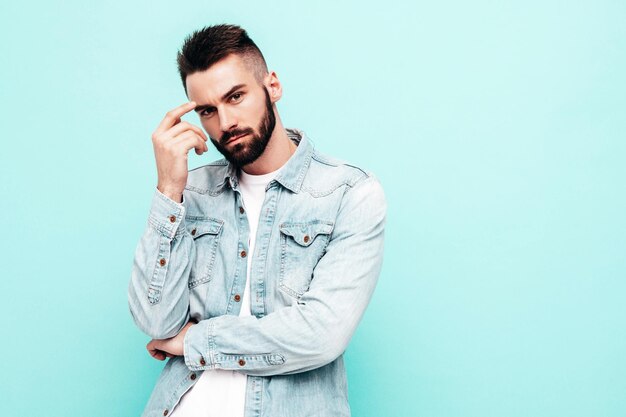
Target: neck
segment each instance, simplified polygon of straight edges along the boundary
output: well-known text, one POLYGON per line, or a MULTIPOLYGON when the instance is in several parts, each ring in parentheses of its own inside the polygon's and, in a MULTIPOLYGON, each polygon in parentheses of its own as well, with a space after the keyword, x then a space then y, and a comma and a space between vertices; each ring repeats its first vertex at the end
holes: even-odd
POLYGON ((277 116, 274 130, 266 147, 262 155, 253 162, 242 167, 242 170, 248 174, 255 175, 260 175, 269 173, 278 169, 284 165, 295 151, 297 146, 288 136, 278 116, 277 116))

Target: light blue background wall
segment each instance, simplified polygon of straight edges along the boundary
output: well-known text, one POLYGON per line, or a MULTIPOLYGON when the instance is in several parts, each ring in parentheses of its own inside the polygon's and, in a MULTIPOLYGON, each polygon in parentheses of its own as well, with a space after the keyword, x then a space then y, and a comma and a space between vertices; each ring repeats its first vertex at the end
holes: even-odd
MULTIPOLYGON (((385 266, 374 298, 347 352, 351 404, 355 416, 487 417, 626 416, 626 198, 624 194, 626 146, 626 5, 623 1, 437 2, 211 2, 3 2, 0 6, 1 59, 0 164, 0 321, 0 390, 4 416, 138 416, 163 365, 145 353, 146 338, 133 326, 125 299, 134 248, 144 227, 156 177, 150 135, 166 111, 186 100, 175 68, 175 54, 186 34, 204 25, 226 22, 239 24, 248 30, 285 86, 279 110, 286 125, 305 129, 320 149, 375 171, 385 186, 389 205, 385 266)), ((213 150, 209 156, 190 155, 193 167, 219 156, 213 150)))

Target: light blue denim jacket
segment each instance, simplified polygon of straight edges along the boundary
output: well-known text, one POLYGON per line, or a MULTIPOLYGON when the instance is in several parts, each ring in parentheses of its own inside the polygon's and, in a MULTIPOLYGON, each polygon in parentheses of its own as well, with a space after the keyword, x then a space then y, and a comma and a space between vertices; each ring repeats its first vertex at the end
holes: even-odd
POLYGON ((343 354, 371 298, 382 264, 386 202, 380 183, 372 174, 319 153, 301 130, 287 128, 287 135, 299 146, 276 177, 268 185, 259 221, 254 254, 247 254, 249 229, 235 167, 221 160, 190 171, 181 205, 155 190, 146 228, 136 248, 128 295, 130 311, 137 326, 151 338, 161 339, 175 336, 190 319, 199 322, 188 330, 184 340, 184 355, 168 359, 142 416, 167 416, 204 370, 219 369, 235 370, 247 374, 245 417, 350 416, 343 354), (252 256, 250 283, 251 316, 238 317, 246 279, 247 256, 252 256))

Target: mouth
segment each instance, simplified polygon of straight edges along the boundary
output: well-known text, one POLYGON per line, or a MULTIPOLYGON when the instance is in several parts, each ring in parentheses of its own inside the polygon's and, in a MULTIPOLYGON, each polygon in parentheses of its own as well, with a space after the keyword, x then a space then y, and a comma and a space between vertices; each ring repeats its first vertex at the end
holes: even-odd
POLYGON ((238 141, 248 135, 249 134, 245 134, 231 138, 225 143, 226 145, 237 142, 238 141))

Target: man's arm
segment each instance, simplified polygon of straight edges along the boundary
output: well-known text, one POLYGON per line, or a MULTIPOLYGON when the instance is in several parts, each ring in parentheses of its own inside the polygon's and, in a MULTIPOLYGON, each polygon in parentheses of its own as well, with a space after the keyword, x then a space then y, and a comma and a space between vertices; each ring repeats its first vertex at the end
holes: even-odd
POLYGON ((381 184, 371 175, 358 183, 345 194, 327 250, 314 269, 310 288, 295 305, 280 309, 259 319, 255 317, 222 316, 204 320, 187 328, 183 338, 185 362, 191 370, 220 369, 238 370, 250 375, 263 376, 301 372, 317 368, 331 362, 344 352, 370 300, 382 266, 384 225, 386 216, 386 203, 381 184))
POLYGON ((191 101, 168 111, 152 135, 158 178, 157 189, 154 193, 147 226, 136 248, 128 294, 129 307, 134 320, 140 329, 153 338, 160 339, 172 337, 180 331, 189 319, 189 301, 188 280, 195 253, 195 246, 184 225, 185 211, 183 193, 188 177, 188 151, 194 149, 200 155, 208 150, 206 143, 207 138, 200 128, 189 123, 181 121, 181 117, 195 108, 196 103, 191 101))

